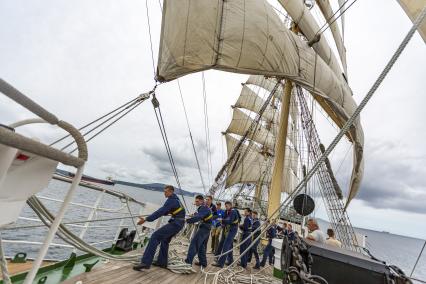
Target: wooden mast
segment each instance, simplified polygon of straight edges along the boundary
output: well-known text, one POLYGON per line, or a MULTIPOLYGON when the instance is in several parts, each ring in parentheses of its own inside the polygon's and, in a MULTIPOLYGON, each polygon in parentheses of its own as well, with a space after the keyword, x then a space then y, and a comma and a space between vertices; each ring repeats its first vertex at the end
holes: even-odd
POLYGON ((287 80, 285 84, 284 93, 280 117, 278 134, 277 139, 275 146, 275 154, 274 165, 272 175, 271 186, 269 191, 268 204, 268 217, 275 218, 279 216, 274 213, 280 205, 282 188, 283 188, 283 180, 284 164, 286 144, 288 129, 288 125, 289 113, 292 89, 293 85, 291 81, 287 80))
MULTIPOLYGON (((271 186, 269 191, 268 202, 268 217, 274 219, 279 218, 279 212, 274 212, 279 208, 281 201, 281 194, 283 186, 283 181, 284 165, 286 145, 288 129, 288 122, 289 118, 290 106, 293 84, 290 80, 286 80, 284 90, 284 95, 282 100, 282 104, 277 139, 275 146, 275 154, 274 165, 272 175, 271 186)), ((299 31, 297 25, 293 22, 291 26, 291 31, 297 34, 299 31)))

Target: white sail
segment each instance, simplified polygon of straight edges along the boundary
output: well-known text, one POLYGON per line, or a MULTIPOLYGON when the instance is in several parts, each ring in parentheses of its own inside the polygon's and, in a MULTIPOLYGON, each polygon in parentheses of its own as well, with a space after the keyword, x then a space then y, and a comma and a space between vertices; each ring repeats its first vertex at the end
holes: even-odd
MULTIPOLYGON (((228 173, 225 186, 229 187, 235 184, 242 183, 257 183, 259 180, 267 178, 264 182, 270 182, 270 177, 268 165, 270 161, 268 158, 260 154, 261 149, 255 145, 251 146, 249 151, 247 145, 243 144, 240 149, 241 156, 237 156, 237 164, 230 164, 227 170, 228 173)), ((228 156, 230 155, 237 144, 240 141, 228 134, 225 135, 226 140, 228 156)))
MULTIPOLYGON (((356 105, 346 81, 336 75, 330 68, 304 41, 287 29, 269 3, 265 0, 246 0, 208 1, 182 0, 178 1, 164 0, 163 17, 158 66, 157 79, 161 81, 169 81, 188 74, 208 69, 215 69, 240 73, 271 76, 292 80, 312 93, 314 97, 340 128, 355 110, 356 105)), ((358 118, 348 136, 354 144, 354 164, 348 201, 353 198, 358 190, 363 171, 363 132, 358 118)))
MULTIPOLYGON (((330 4, 329 0, 316 0, 316 2, 320 8, 321 11, 324 17, 330 25, 330 29, 332 33, 339 55, 344 71, 344 72, 347 76, 346 48, 345 50, 345 48, 340 30, 338 25, 335 19, 336 16, 333 17, 333 11, 330 4)), ((342 28, 344 24, 344 14, 341 15, 342 19, 342 28)), ((339 0, 339 4, 340 6, 340 2, 339 0)))
MULTIPOLYGON (((261 98, 253 91, 245 85, 244 85, 240 94, 240 95, 235 104, 235 107, 242 108, 246 109, 259 114, 261 109, 265 102, 262 98, 261 98)), ((269 104, 263 113, 262 118, 267 121, 274 122, 272 123, 277 123, 278 118, 277 117, 276 112, 269 104)))
MULTIPOLYGON (((272 92, 277 82, 277 79, 273 78, 266 78, 265 76, 261 75, 250 75, 246 82, 246 84, 258 86, 263 88, 270 92, 272 92)), ((282 85, 281 83, 276 90, 276 96, 280 101, 284 92, 282 85)))
MULTIPOLYGON (((399 3, 405 12, 412 21, 414 21, 426 5, 426 0, 398 0, 399 3)), ((425 42, 426 42, 426 20, 424 20, 420 26, 419 25, 418 31, 425 42)))
MULTIPOLYGON (((243 136, 250 127, 251 124, 254 123, 254 119, 253 119, 238 108, 234 108, 232 120, 226 132, 235 134, 243 136)), ((248 138, 266 147, 269 152, 273 151, 275 144, 275 137, 270 130, 269 132, 265 127, 261 126, 263 125, 258 125, 255 133, 249 134, 248 138)))
MULTIPOLYGON (((316 37, 317 33, 320 29, 320 27, 312 15, 310 11, 306 6, 303 1, 299 0, 279 0, 279 2, 289 15, 296 24, 301 31, 309 41, 313 40, 316 37)), ((313 48, 324 61, 333 71, 336 75, 336 76, 340 77, 342 72, 338 62, 325 37, 321 36, 318 42, 313 45, 313 48)))
MULTIPOLYGON (((237 164, 230 164, 227 170, 228 174, 226 180, 225 186, 229 187, 236 184, 243 183, 257 183, 260 181, 264 184, 269 184, 271 180, 271 167, 273 163, 273 157, 271 156, 261 154, 261 148, 260 148, 253 144, 249 150, 247 145, 243 144, 240 149, 241 156, 237 157, 237 164)), ((283 180, 283 185, 282 192, 291 193, 294 189, 299 181, 297 174, 297 167, 299 158, 298 153, 286 145, 286 152, 289 158, 285 159, 284 167, 284 171, 282 176, 283 180)), ((225 134, 228 156, 230 155, 237 144, 239 140, 229 134, 225 134)))

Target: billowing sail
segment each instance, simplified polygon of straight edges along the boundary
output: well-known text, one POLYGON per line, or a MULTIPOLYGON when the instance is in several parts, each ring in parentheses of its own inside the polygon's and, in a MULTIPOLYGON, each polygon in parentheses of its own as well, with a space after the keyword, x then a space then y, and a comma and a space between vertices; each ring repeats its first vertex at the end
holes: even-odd
MULTIPOLYGON (((270 177, 268 163, 270 163, 269 158, 260 154, 261 150, 258 146, 252 145, 249 150, 247 145, 243 144, 240 149, 240 153, 237 155, 236 162, 229 165, 225 186, 229 187, 235 184, 242 183, 256 183, 262 179, 267 179, 263 181, 266 183, 270 181, 270 177)), ((238 140, 232 136, 228 134, 225 135, 227 148, 228 156, 230 155, 237 144, 238 140)))
MULTIPOLYGON (((255 183, 262 182, 262 184, 269 184, 271 180, 271 167, 273 163, 273 156, 262 155, 262 149, 255 145, 251 145, 250 148, 245 144, 243 144, 237 157, 236 162, 230 164, 227 170, 228 174, 225 185, 227 187, 241 183, 255 183)), ((284 164, 284 171, 282 176, 283 180, 283 185, 282 192, 290 193, 296 187, 299 180, 297 176, 299 154, 296 151, 288 146, 286 146, 286 152, 288 154, 284 164)), ((235 147, 238 143, 238 139, 228 134, 225 134, 228 156, 230 155, 235 147)))
MULTIPOLYGON (((423 9, 425 8, 426 4, 426 0, 398 0, 399 3, 411 20, 414 21, 423 9)), ((426 42, 426 20, 424 20, 420 26, 419 25, 418 31, 422 37, 425 42, 426 42)))
MULTIPOLYGON (((292 0, 279 0, 280 3, 301 31, 309 41, 313 40, 317 36, 317 32, 320 30, 320 27, 312 15, 309 9, 305 6, 304 1, 292 0)), ((340 77, 342 73, 338 62, 325 37, 321 36, 319 39, 319 41, 312 46, 313 48, 324 61, 332 69, 336 76, 340 77)))
MULTIPOLYGON (((321 11, 324 17, 330 25, 330 29, 332 33, 339 55, 345 74, 347 75, 346 51, 340 30, 338 25, 334 18, 337 16, 333 16, 333 11, 330 4, 329 0, 316 0, 316 2, 320 8, 321 11)), ((344 25, 344 14, 342 14, 342 28, 344 25)), ((341 11, 344 9, 343 6, 341 11)), ((340 0, 339 3, 340 6, 340 0)))
MULTIPOLYGON (((259 114, 262 107, 265 101, 261 98, 253 91, 251 89, 244 85, 240 94, 240 95, 235 104, 235 107, 242 108, 246 109, 259 114)), ((269 104, 263 113, 262 117, 263 119, 271 122, 276 123, 278 118, 273 108, 269 104)))
MULTIPOLYGON (((235 134, 243 136, 250 127, 250 126, 254 121, 250 116, 246 114, 238 108, 234 108, 232 120, 226 132, 235 134)), ((270 151, 274 150, 275 141, 275 137, 270 130, 269 132, 265 127, 261 126, 263 125, 258 125, 255 133, 250 133, 248 138, 266 147, 270 151)))
MULTIPOLYGON (((318 102, 336 123, 341 128, 349 116, 353 114, 356 104, 352 97, 351 91, 345 80, 335 74, 324 60, 299 37, 287 29, 269 3, 265 0, 238 0, 216 1, 184 0, 177 1, 165 0, 163 8, 163 17, 157 75, 157 79, 161 81, 169 81, 188 74, 208 69, 216 69, 226 71, 275 77, 292 80, 312 93, 318 102)), ((363 132, 358 118, 348 136, 354 143, 354 165, 348 202, 352 199, 358 190, 363 171, 363 132)))

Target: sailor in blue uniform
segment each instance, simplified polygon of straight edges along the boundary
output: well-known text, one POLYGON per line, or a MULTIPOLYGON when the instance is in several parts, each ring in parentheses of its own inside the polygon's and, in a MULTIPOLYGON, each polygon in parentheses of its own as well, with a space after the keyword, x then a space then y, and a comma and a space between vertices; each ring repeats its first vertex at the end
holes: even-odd
POLYGON ((252 247, 251 248, 250 253, 248 256, 248 262, 251 262, 251 259, 253 255, 254 255, 256 262, 254 269, 258 269, 260 268, 260 264, 259 255, 257 250, 260 242, 260 238, 258 239, 257 239, 261 233, 260 229, 258 230, 261 224, 260 225, 260 220, 258 219, 258 215, 257 211, 253 211, 252 214, 253 222, 252 227, 253 237, 252 235, 252 240, 254 243, 252 247))
POLYGON ((262 260, 260 264, 261 267, 264 267, 269 256, 269 264, 273 264, 273 254, 272 239, 276 237, 277 232, 276 227, 273 220, 272 226, 267 230, 266 237, 268 238, 268 242, 264 250, 262 260))
POLYGON ((194 216, 186 220, 187 223, 192 224, 201 221, 197 230, 197 231, 192 239, 190 244, 185 262, 192 265, 193 260, 196 254, 198 253, 199 263, 203 268, 207 267, 206 248, 206 244, 208 240, 210 233, 212 222, 213 215, 210 209, 204 202, 204 197, 201 195, 197 195, 195 199, 195 204, 198 208, 194 216))
POLYGON ((219 244, 218 250, 216 251, 216 255, 220 255, 219 259, 216 263, 212 265, 223 268, 226 259, 228 259, 228 263, 232 262, 232 253, 233 241, 236 234, 237 234, 239 221, 240 221, 239 214, 236 209, 232 209, 232 203, 228 201, 225 204, 226 211, 225 212, 225 217, 222 221, 222 226, 224 227, 223 232, 224 236, 221 240, 219 244), (226 253, 224 252, 229 252, 222 255, 220 254, 226 253))
POLYGON ((155 265, 166 268, 168 263, 168 254, 169 244, 172 238, 179 233, 184 226, 185 220, 185 210, 176 194, 175 195, 173 186, 168 185, 164 189, 164 194, 167 199, 163 206, 146 218, 140 217, 138 224, 141 225, 146 221, 151 222, 159 218, 170 214, 171 217, 168 223, 153 233, 145 250, 140 264, 133 267, 134 270, 150 269, 158 245, 161 244, 158 259, 155 265))
POLYGON ((244 211, 244 217, 245 215, 244 221, 242 225, 240 225, 240 228, 242 232, 241 239, 240 251, 241 259, 241 267, 246 268, 247 264, 248 256, 250 252, 249 251, 245 252, 251 244, 251 240, 250 235, 252 231, 252 224, 251 209, 249 208, 245 208, 244 211))

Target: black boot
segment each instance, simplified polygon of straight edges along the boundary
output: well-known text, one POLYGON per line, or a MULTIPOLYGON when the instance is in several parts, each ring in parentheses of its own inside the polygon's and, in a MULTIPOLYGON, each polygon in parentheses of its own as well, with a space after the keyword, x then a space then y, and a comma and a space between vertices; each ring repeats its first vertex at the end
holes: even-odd
POLYGON ((155 266, 162 268, 167 268, 167 265, 163 265, 158 263, 159 262, 153 262, 152 265, 155 266))
POLYGON ((142 269, 149 269, 150 267, 150 266, 143 263, 140 263, 140 264, 133 266, 133 270, 140 271, 142 271, 142 269))
POLYGON ((212 266, 222 268, 224 267, 222 266, 217 263, 213 263, 212 266))

